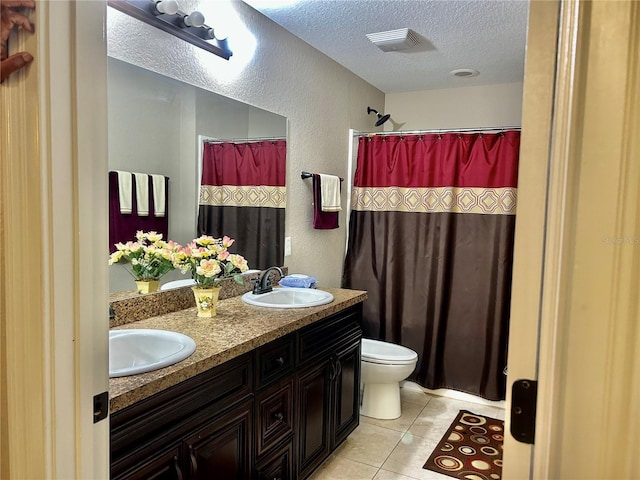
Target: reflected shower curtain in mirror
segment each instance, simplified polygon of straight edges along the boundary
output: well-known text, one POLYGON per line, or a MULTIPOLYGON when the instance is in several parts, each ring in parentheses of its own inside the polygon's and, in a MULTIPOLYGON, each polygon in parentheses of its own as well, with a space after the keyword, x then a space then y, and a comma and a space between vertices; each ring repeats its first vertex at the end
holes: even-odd
POLYGON ((495 134, 457 134, 360 137, 349 230, 349 240, 343 275, 343 287, 369 291, 364 306, 364 336, 406 345, 418 353, 418 364, 411 378, 429 389, 448 388, 496 400, 505 399, 506 380, 503 371, 506 364, 515 217, 517 172, 520 136, 518 130, 495 134))
POLYGON ((230 250, 245 256, 251 269, 264 269, 270 266, 284 264, 284 230, 286 195, 285 189, 286 171, 286 140, 271 141, 240 142, 204 143, 203 154, 202 175, 199 200, 198 235, 209 235, 217 238, 226 235, 237 240, 230 250))

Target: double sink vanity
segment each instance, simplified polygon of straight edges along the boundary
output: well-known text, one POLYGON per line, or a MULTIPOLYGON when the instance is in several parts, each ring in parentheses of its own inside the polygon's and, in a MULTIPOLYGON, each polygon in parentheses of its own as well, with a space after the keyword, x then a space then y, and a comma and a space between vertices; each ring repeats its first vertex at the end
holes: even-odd
MULTIPOLYGON (((277 289, 270 293, 243 300, 242 294, 252 287, 239 290, 229 285, 229 292, 221 294, 217 316, 209 319, 197 317, 191 290, 186 288, 112 301, 111 340, 112 346, 129 336, 138 347, 145 342, 132 331, 146 329, 172 332, 193 340, 196 349, 183 359, 154 370, 110 379, 111 479, 305 479, 359 424, 360 350, 362 305, 367 292, 341 289, 310 290, 298 293, 307 297, 294 299, 295 290, 277 289), (317 305, 318 298, 327 294, 334 298, 328 303, 317 305), (313 306, 299 307, 310 302, 313 306)), ((252 284, 248 277, 244 285, 252 284)))

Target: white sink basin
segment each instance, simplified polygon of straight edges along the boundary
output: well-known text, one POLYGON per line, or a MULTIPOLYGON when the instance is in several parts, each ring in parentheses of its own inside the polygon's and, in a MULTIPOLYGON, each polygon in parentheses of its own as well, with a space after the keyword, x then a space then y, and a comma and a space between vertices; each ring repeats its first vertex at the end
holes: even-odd
POLYGON ((333 294, 320 290, 304 288, 277 288, 270 292, 263 294, 255 295, 251 292, 245 293, 242 297, 242 301, 248 304, 261 307, 274 308, 300 308, 316 306, 327 304, 334 300, 333 294))
POLYGON ((143 373, 159 369, 176 363, 190 356, 195 350, 195 342, 188 336, 175 332, 147 329, 132 329, 128 330, 113 330, 109 332, 109 376, 113 378, 143 373))

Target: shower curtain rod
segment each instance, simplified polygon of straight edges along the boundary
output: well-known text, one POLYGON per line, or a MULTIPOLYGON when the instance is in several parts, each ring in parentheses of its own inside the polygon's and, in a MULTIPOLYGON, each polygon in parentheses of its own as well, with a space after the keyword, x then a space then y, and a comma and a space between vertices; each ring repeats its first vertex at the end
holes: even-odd
POLYGON ((273 141, 286 140, 286 137, 253 137, 251 138, 243 138, 223 139, 219 139, 207 138, 203 141, 206 143, 218 143, 241 142, 246 142, 273 141))
POLYGON ((354 131, 354 137, 364 136, 395 135, 408 135, 431 134, 454 133, 488 132, 495 131, 520 130, 521 126, 507 126, 503 127, 489 127, 469 128, 447 129, 414 130, 381 132, 362 132, 354 131))

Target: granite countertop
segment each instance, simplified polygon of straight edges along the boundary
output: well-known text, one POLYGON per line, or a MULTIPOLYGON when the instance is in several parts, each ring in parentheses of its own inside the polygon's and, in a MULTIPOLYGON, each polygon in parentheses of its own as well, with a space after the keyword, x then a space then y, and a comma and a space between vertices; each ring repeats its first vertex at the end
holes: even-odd
POLYGON ((188 358, 173 365, 147 373, 109 379, 110 407, 111 414, 209 369, 241 355, 269 342, 365 300, 367 296, 365 291, 327 288, 323 289, 333 294, 334 301, 326 305, 296 309, 276 309, 252 306, 241 302, 241 296, 237 296, 220 301, 217 308, 217 316, 212 318, 197 318, 195 307, 149 318, 117 327, 117 329, 156 329, 174 331, 190 336, 196 342, 196 351, 188 358))

